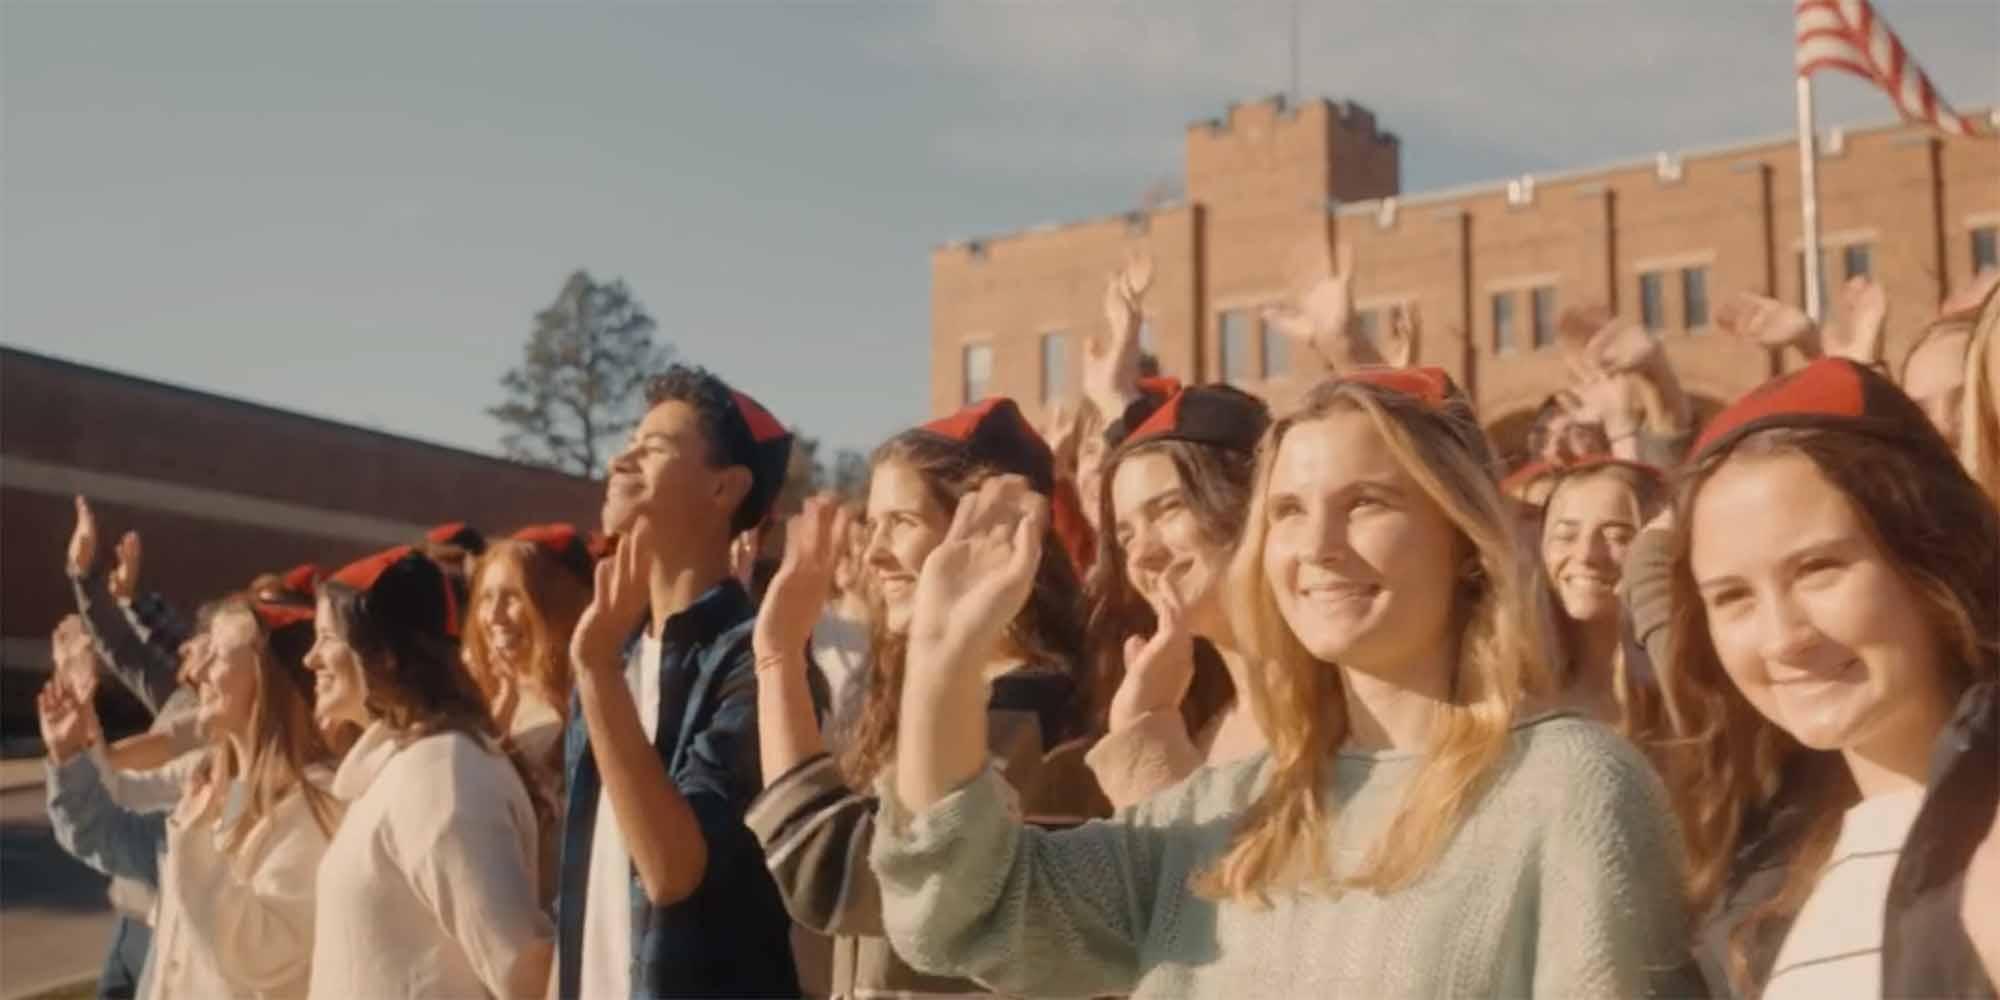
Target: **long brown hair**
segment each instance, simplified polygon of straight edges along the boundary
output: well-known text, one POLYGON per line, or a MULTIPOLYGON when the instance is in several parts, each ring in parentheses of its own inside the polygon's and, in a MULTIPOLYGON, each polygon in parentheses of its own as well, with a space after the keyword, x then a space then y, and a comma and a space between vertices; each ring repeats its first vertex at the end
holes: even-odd
POLYGON ((304 656, 312 641, 310 619, 272 630, 256 613, 249 597, 238 595, 224 599, 209 615, 207 627, 228 616, 242 615, 250 619, 258 635, 253 650, 257 663, 245 755, 239 758, 235 745, 224 740, 205 763, 210 781, 226 777, 242 781, 247 791, 246 806, 223 836, 227 850, 239 849, 251 831, 289 795, 299 794, 324 835, 332 836, 338 811, 333 797, 307 772, 331 763, 331 755, 314 723, 311 672, 304 666, 304 656))
POLYGON ((372 611, 362 592, 335 580, 322 585, 333 630, 353 651, 365 677, 369 714, 387 723, 405 744, 439 732, 460 732, 486 743, 498 736, 484 697, 461 660, 458 642, 446 635, 404 626, 372 611))
POLYGON ((469 612, 461 639, 465 664, 484 695, 490 700, 498 691, 501 670, 513 669, 521 686, 565 715, 572 688, 569 642, 576 623, 592 598, 591 586, 548 550, 528 540, 506 539, 494 541, 478 559, 471 579, 469 612), (527 635, 526 662, 511 665, 499 663, 485 636, 485 606, 481 599, 500 566, 512 566, 522 582, 521 600, 527 635))
MULTIPOLYGON (((868 787, 893 755, 907 648, 907 637, 888 631, 885 611, 870 587, 870 636, 862 704, 844 742, 839 763, 845 779, 855 787, 868 787)), ((1075 570, 1050 526, 1044 535, 1042 552, 1029 602, 1008 626, 1005 636, 1010 651, 1034 666, 1060 669, 1075 679, 1084 632, 1075 570)), ((871 471, 893 461, 907 465, 925 484, 931 498, 948 519, 962 497, 1002 470, 970 460, 964 449, 931 434, 909 430, 885 442, 870 459, 871 471)), ((1081 707, 1073 704, 1068 713, 1072 721, 1082 715, 1081 707)), ((1043 737, 1051 742, 1072 734, 1050 732, 1043 737)))
MULTIPOLYGON (((1705 607, 1691 567, 1693 509, 1703 485, 1734 456, 1801 455, 1851 503, 1865 531, 1922 601, 1928 623, 1943 640, 1950 684, 1959 688, 2000 674, 2000 515, 1925 421, 1896 440, 1831 426, 1774 428, 1751 433, 1733 446, 1701 457, 1685 474, 1677 492, 1670 631, 1676 662, 1660 674, 1677 728, 1668 784, 1689 850, 1688 896, 1695 913, 1708 912, 1746 872, 1736 866, 1746 846, 1784 852, 1787 871, 1778 893, 1751 911, 1731 933, 1728 965, 1739 988, 1749 976, 1749 953, 1767 929, 1795 916, 1813 887, 1837 836, 1843 812, 1860 796, 1838 753, 1810 751, 1753 708, 1723 669, 1710 637, 1705 607)), ((1912 406, 1906 423, 1922 421, 1912 406)))
MULTIPOLYGON (((1255 455, 1174 439, 1156 439, 1118 450, 1103 463, 1098 497, 1085 500, 1097 504, 1100 514, 1096 556, 1086 582, 1087 621, 1085 643, 1092 725, 1102 730, 1107 724, 1110 703, 1124 677, 1123 643, 1128 636, 1151 634, 1157 626, 1155 612, 1127 577, 1123 548, 1116 538, 1112 483, 1120 464, 1136 456, 1155 454, 1169 458, 1204 541, 1232 550, 1247 517, 1256 465, 1255 455)), ((1208 641, 1197 639, 1194 678, 1180 709, 1190 735, 1200 732, 1236 698, 1235 688, 1218 652, 1208 641)))
POLYGON ((1496 488, 1494 455, 1466 399, 1455 394, 1435 404, 1363 381, 1336 379, 1313 388, 1295 412, 1272 423, 1262 442, 1252 505, 1228 578, 1233 629, 1260 667, 1251 703, 1270 742, 1270 778, 1258 798, 1239 821, 1226 854, 1194 879, 1193 888, 1206 897, 1264 906, 1272 889, 1301 886, 1324 890, 1394 891, 1421 876, 1440 853, 1478 799, 1506 751, 1519 707, 1526 698, 1551 693, 1544 630, 1536 625, 1515 540, 1514 515, 1496 488), (1357 870, 1335 880, 1329 869, 1325 838, 1334 818, 1322 795, 1322 772, 1348 737, 1350 724, 1340 670, 1306 650, 1281 616, 1262 565, 1268 530, 1267 497, 1277 454, 1290 429, 1339 412, 1360 412, 1369 419, 1400 464, 1457 529, 1465 555, 1476 561, 1476 570, 1461 579, 1454 599, 1458 660, 1450 700, 1434 724, 1432 740, 1400 806, 1357 870))
MULTIPOLYGON (((1663 705, 1655 677, 1639 673, 1622 640, 1615 650, 1611 667, 1612 694, 1618 716, 1612 727, 1636 745, 1651 751, 1655 744, 1666 737, 1663 705)), ((1557 496, 1569 487, 1596 480, 1612 480, 1622 485, 1633 499, 1639 528, 1650 521, 1667 499, 1664 483, 1658 476, 1622 462, 1606 462, 1559 474, 1542 507, 1542 538, 1546 538, 1548 516, 1555 508, 1557 496)), ((1564 609, 1538 545, 1534 548, 1535 578, 1539 601, 1555 621, 1553 630, 1559 656, 1556 669, 1558 687, 1565 690, 1579 682, 1586 665, 1582 662, 1578 627, 1564 609)))

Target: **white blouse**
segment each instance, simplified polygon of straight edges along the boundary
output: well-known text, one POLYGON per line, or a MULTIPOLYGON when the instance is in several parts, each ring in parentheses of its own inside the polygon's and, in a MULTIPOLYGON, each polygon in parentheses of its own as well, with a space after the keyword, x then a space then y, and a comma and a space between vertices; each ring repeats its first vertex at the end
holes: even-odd
MULTIPOLYGON (((315 874, 329 841, 303 795, 292 791, 254 825, 233 852, 225 852, 222 833, 242 810, 247 788, 232 782, 221 825, 205 822, 190 826, 181 815, 167 820, 167 847, 161 859, 159 893, 154 916, 155 931, 140 995, 148 1000, 190 997, 304 997, 312 961, 315 874)), ((329 776, 323 772, 308 777, 324 787, 329 776)))
POLYGON ((539 995, 543 987, 553 944, 553 926, 537 903, 536 820, 517 772, 505 756, 461 732, 440 733, 399 746, 398 734, 379 721, 362 734, 334 778, 333 791, 350 805, 317 873, 318 904, 310 996, 323 1000, 539 995))

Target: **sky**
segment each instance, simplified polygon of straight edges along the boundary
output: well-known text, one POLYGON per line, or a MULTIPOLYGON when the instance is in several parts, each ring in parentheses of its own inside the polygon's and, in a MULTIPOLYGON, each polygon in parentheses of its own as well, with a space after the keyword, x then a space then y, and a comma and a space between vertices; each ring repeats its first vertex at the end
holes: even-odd
MULTIPOLYGON (((1179 180, 1185 126, 1290 87, 1291 2, 735 3, 40 3, 0 2, 0 343, 477 451, 496 452, 501 428, 486 415, 533 322, 575 268, 626 281, 681 358, 708 366, 831 448, 865 448, 928 415, 928 252, 949 240, 1128 210, 1157 182, 1179 180)), ((1780 0, 1532 2, 1298 0, 1300 92, 1362 103, 1401 138, 1405 193, 1787 133, 1793 125, 1790 4, 1780 0)), ((1990 0, 1875 0, 1949 101, 1961 108, 2000 105, 2000 4, 1990 0)), ((1888 99, 1856 79, 1819 75, 1820 125, 1890 122, 1888 99)))

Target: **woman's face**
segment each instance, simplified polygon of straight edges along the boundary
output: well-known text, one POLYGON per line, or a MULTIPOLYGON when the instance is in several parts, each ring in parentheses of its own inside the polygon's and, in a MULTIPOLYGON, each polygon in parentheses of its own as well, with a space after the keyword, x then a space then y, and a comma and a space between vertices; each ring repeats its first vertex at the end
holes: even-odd
POLYGON ((1781 454, 1731 458, 1702 486, 1691 515, 1691 564, 1717 657, 1729 677, 1756 710, 1810 749, 1868 751, 1869 747, 1926 750, 1950 709, 1941 646, 1916 592, 1864 526, 1853 504, 1803 455, 1781 454))
POLYGON ((908 630, 917 578, 926 557, 940 543, 949 527, 949 517, 932 498, 923 478, 907 463, 888 459, 877 466, 871 477, 867 509, 867 535, 866 564, 870 585, 876 588, 887 614, 886 626, 891 633, 900 634, 908 630))
POLYGON ((328 599, 322 594, 318 599, 315 621, 315 641, 305 658, 305 663, 315 674, 315 720, 322 730, 329 730, 343 723, 367 725, 366 682, 359 656, 333 626, 335 617, 328 599))
POLYGON ((489 563, 480 579, 480 589, 473 602, 478 627, 494 662, 492 666, 511 674, 517 671, 528 650, 530 626, 524 580, 517 559, 501 558, 489 563))
POLYGON ((1444 512, 1404 470, 1365 413, 1343 410, 1293 427, 1284 437, 1274 461, 1265 503, 1266 527, 1263 568, 1278 608, 1294 635, 1316 658, 1379 676, 1400 676, 1450 643, 1458 563, 1466 546, 1444 512))
POLYGON ((1967 377, 1965 361, 1970 343, 1969 332, 1952 332, 1933 335, 1922 342, 1906 362, 1902 389, 1917 403, 1955 451, 1959 445, 1962 409, 1967 377))
POLYGON ((1184 610, 1195 633, 1212 635, 1220 620, 1218 584, 1228 560, 1229 548, 1207 540, 1176 466, 1167 454, 1143 451, 1120 460, 1112 476, 1113 527, 1117 544, 1124 557, 1124 570, 1133 587, 1151 603, 1163 591, 1170 591, 1184 610))
POLYGON ((249 732, 259 681, 259 630, 251 611, 231 608, 217 613, 211 624, 200 656, 192 669, 198 693, 197 723, 204 736, 213 742, 246 737, 249 732))
POLYGON ((1599 621, 1619 613, 1617 589, 1627 551, 1642 524, 1638 502, 1627 484, 1611 476, 1586 476, 1562 485, 1550 499, 1541 536, 1542 559, 1545 573, 1567 616, 1574 621, 1599 621))

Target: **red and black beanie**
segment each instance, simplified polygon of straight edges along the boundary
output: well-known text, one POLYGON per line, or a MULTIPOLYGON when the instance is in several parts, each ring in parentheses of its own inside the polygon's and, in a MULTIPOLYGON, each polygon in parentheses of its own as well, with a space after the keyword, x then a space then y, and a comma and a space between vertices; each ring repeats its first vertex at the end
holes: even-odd
POLYGON ((1137 380, 1138 396, 1126 405, 1123 413, 1115 415, 1106 414, 1107 422, 1103 431, 1104 444, 1109 448, 1116 448, 1137 428, 1143 424, 1162 406, 1182 391, 1183 386, 1179 379, 1171 376, 1148 376, 1137 380))
POLYGON ((483 554, 486 547, 486 540, 483 533, 463 522, 448 522, 429 529, 425 534, 425 541, 431 545, 453 547, 475 556, 483 554))
POLYGON ((763 522, 783 485, 794 437, 769 411, 747 394, 731 389, 729 393, 733 405, 726 425, 724 446, 729 464, 746 466, 752 473, 752 485, 731 527, 738 534, 763 522))
MULTIPOLYGON (((304 670, 304 658, 314 641, 315 609, 311 603, 302 604, 289 600, 270 601, 252 597, 249 601, 250 608, 271 649, 284 664, 298 669, 302 676, 304 670)), ((311 701, 310 685, 302 685, 300 691, 311 701)))
POLYGON ((1249 455, 1254 453, 1259 440, 1270 422, 1269 410, 1264 400, 1225 383, 1183 387, 1171 394, 1125 436, 1119 447, 1127 449, 1152 441, 1179 440, 1249 455))
POLYGON ((571 524, 551 523, 530 526, 519 529, 510 537, 515 540, 530 543, 547 553, 576 575, 587 585, 593 584, 596 562, 605 554, 608 547, 602 537, 584 533, 571 524))
POLYGON ((1747 436, 1763 430, 1782 427, 1824 427, 1865 434, 1948 458, 1952 451, 1917 405, 1882 373, 1843 358, 1823 357, 1796 371, 1771 380, 1745 394, 1711 420, 1691 447, 1687 460, 1690 466, 1731 448, 1747 436))
POLYGON ((1365 383, 1415 399, 1431 410, 1441 410, 1452 402, 1470 402, 1445 369, 1434 366, 1404 367, 1364 367, 1339 375, 1335 381, 1365 383))
POLYGON ((361 593, 364 610, 386 627, 412 633, 455 639, 459 633, 458 599, 441 566, 412 546, 399 546, 352 562, 332 575, 328 582, 340 584, 361 593))
POLYGON ((1051 449, 1010 398, 992 397, 966 407, 948 416, 922 425, 916 429, 918 433, 947 441, 964 450, 972 460, 1010 474, 1022 475, 1038 493, 1048 496, 1054 492, 1055 464, 1051 449))

